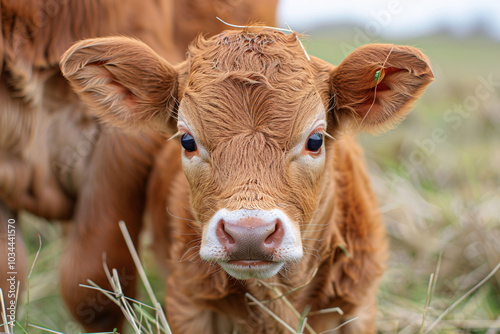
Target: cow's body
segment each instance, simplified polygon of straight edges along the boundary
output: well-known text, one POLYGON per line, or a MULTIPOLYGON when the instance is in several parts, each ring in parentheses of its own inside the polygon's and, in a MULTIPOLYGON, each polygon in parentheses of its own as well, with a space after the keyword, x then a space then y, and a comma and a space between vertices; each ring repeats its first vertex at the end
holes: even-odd
MULTIPOLYGON (((173 67, 144 44, 125 38, 88 39, 75 45, 61 59, 62 71, 76 92, 107 122, 122 127, 176 129, 181 141, 169 141, 156 159, 148 190, 148 206, 160 261, 170 273, 167 283, 167 317, 175 333, 230 333, 234 331, 262 333, 286 333, 285 328, 248 301, 247 292, 263 302, 309 283, 287 297, 299 313, 309 304, 313 311, 339 306, 344 312, 343 317, 336 314, 311 315, 309 322, 317 331, 330 329, 354 317, 360 318, 341 329, 347 333, 374 333, 375 294, 386 256, 386 242, 375 199, 363 166, 361 150, 349 133, 359 129, 377 131, 403 118, 433 78, 427 58, 415 48, 390 45, 370 45, 357 49, 337 67, 315 58, 308 59, 295 34, 286 35, 266 28, 248 28, 243 31, 228 31, 209 39, 200 39, 190 47, 186 61, 173 67)), ((297 329, 299 319, 281 299, 265 304, 293 328, 297 329)))
MULTIPOLYGON (((102 252, 106 253, 110 265, 132 277, 125 288, 128 294, 134 295, 135 269, 128 258, 116 250, 125 246, 114 223, 118 219, 126 219, 137 234, 141 227, 145 187, 154 156, 164 139, 160 134, 133 134, 100 125, 90 109, 71 91, 58 66, 60 56, 75 41, 89 37, 124 34, 141 38, 166 57, 174 61, 183 53, 173 48, 171 23, 164 19, 172 14, 168 1, 149 2, 97 1, 1 1, 3 43, 0 106, 1 129, 0 148, 0 201, 5 202, 7 213, 2 213, 2 231, 9 219, 16 219, 16 233, 18 253, 16 258, 17 280, 21 280, 21 289, 26 288, 25 259, 19 225, 15 212, 25 210, 44 218, 74 221, 61 268, 61 288, 70 310, 86 327, 96 329, 116 325, 121 317, 120 310, 113 308, 93 313, 91 318, 88 313, 95 305, 95 293, 77 287, 89 278, 106 286, 106 279, 102 267, 102 252)), ((5 250, 1 247, 2 275, 8 273, 5 250)))

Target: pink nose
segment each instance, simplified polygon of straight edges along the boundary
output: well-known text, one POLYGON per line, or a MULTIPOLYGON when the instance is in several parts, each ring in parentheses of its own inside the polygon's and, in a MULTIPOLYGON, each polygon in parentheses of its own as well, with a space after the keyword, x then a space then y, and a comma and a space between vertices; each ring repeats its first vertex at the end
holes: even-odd
POLYGON ((277 219, 271 222, 265 222, 260 219, 248 217, 237 221, 226 221, 223 219, 220 220, 217 227, 217 237, 222 246, 224 246, 229 255, 229 260, 260 260, 271 261, 272 259, 274 250, 280 245, 284 235, 284 230, 281 221, 277 219))

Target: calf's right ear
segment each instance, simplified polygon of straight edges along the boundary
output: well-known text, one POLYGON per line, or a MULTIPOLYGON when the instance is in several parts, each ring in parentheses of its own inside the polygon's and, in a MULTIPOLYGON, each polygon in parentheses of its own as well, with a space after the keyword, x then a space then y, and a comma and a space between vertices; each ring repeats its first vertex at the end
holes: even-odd
POLYGON ((176 110, 178 81, 175 69, 143 42, 125 37, 110 37, 89 39, 78 42, 65 52, 60 62, 62 74, 68 79, 74 91, 89 105, 93 108, 100 119, 112 125, 127 128, 153 128, 164 130, 172 127, 175 119, 172 114, 176 110))

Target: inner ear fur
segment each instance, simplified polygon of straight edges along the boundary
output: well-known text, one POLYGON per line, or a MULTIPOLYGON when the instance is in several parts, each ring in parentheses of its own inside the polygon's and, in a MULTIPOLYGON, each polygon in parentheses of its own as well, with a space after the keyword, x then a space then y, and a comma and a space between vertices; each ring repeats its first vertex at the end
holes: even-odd
POLYGON ((416 48, 405 46, 397 46, 389 44, 370 44, 358 48, 345 59, 339 66, 332 70, 330 80, 331 93, 334 97, 334 103, 333 110, 341 127, 347 127, 372 132, 380 132, 389 128, 401 121, 412 108, 425 89, 434 79, 428 58, 416 48), (380 71, 378 77, 376 71, 380 71))
POLYGON ((127 128, 152 128, 164 130, 172 127, 173 115, 176 111, 178 83, 176 70, 148 46, 142 42, 131 38, 123 37, 100 38, 88 39, 78 42, 65 52, 60 62, 62 74, 67 78, 75 92, 92 108, 100 119, 112 125, 127 128))

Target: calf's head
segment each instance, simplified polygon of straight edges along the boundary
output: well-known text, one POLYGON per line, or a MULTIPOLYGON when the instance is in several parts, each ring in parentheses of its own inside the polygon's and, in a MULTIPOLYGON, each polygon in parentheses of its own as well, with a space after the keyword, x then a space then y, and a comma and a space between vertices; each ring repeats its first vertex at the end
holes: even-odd
POLYGON ((239 279, 272 277, 286 264, 300 261, 303 256, 302 233, 307 230, 321 201, 320 185, 334 162, 327 158, 327 153, 335 141, 325 143, 327 134, 335 136, 348 129, 377 131, 393 124, 405 115, 433 78, 427 58, 415 48, 380 44, 361 47, 348 56, 338 67, 316 58, 308 59, 295 34, 286 35, 272 30, 258 28, 245 31, 228 31, 207 40, 200 39, 190 47, 186 61, 173 67, 141 42, 122 37, 83 40, 67 51, 61 62, 62 71, 76 92, 96 110, 100 118, 114 125, 131 128, 144 127, 175 131, 182 147, 182 164, 191 189, 191 206, 202 228, 201 258, 217 262, 232 276, 239 279))

